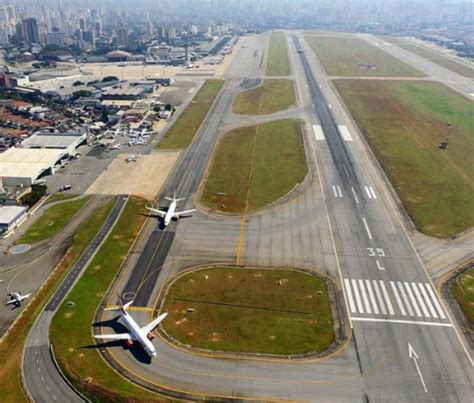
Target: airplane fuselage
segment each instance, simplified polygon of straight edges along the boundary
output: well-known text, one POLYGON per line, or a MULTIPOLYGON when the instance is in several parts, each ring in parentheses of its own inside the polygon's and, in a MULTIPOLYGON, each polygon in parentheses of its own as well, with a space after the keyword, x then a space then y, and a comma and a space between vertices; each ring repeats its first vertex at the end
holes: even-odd
POLYGON ((155 357, 156 355, 156 350, 154 346, 148 337, 148 335, 144 333, 132 317, 126 311, 122 313, 122 318, 130 332, 133 336, 133 339, 139 342, 148 355, 155 357))
POLYGON ((166 213, 164 220, 164 225, 166 226, 170 223, 173 218, 175 214, 175 211, 177 206, 177 202, 175 201, 173 201, 170 205, 166 213))

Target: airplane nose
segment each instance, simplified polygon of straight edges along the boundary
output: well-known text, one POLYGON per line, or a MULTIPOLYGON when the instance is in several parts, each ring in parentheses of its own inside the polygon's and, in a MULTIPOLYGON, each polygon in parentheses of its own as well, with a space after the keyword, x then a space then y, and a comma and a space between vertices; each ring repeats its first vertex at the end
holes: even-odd
POLYGON ((154 357, 156 357, 156 352, 154 351, 150 354, 154 357))

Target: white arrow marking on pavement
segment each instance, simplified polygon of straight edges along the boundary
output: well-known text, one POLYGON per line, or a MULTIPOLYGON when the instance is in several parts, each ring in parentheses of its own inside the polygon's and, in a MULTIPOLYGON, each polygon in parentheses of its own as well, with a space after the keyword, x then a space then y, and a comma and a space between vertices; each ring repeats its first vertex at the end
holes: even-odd
POLYGON ((425 393, 428 393, 424 380, 422 375, 417 361, 419 357, 418 356, 416 352, 410 343, 408 343, 408 346, 409 358, 413 359, 414 362, 419 376, 424 389, 425 393))

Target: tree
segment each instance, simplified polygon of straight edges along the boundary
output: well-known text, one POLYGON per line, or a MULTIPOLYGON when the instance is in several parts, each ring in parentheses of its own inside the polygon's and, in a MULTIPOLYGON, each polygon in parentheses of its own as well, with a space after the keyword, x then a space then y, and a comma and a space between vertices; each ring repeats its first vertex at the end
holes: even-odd
POLYGON ((119 78, 115 76, 107 76, 102 79, 102 82, 119 81, 119 78))
POLYGON ((75 81, 72 85, 74 87, 82 85, 84 85, 84 83, 78 80, 79 81, 75 81))

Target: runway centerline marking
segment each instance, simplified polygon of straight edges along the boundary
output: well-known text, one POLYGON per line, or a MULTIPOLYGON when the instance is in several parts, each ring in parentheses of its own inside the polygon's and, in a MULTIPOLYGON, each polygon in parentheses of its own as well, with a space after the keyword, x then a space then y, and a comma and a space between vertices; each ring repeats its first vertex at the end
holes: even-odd
POLYGON ((358 205, 359 203, 359 201, 356 193, 354 188, 352 186, 351 189, 355 200, 358 205))
POLYGON ((369 239, 373 240, 372 239, 372 236, 366 220, 363 216, 362 218, 363 222, 366 230, 369 237, 369 239))

